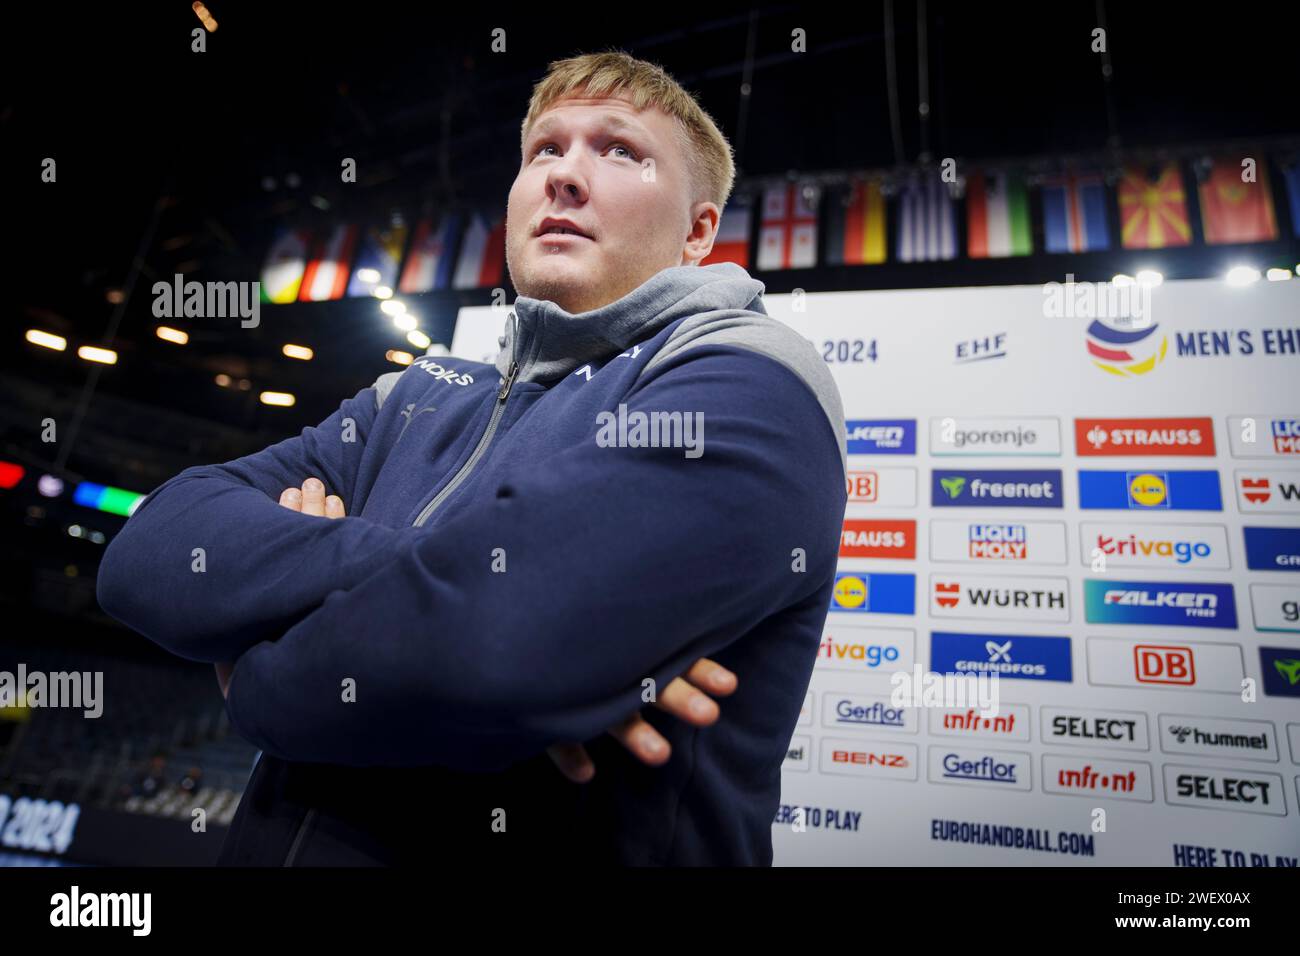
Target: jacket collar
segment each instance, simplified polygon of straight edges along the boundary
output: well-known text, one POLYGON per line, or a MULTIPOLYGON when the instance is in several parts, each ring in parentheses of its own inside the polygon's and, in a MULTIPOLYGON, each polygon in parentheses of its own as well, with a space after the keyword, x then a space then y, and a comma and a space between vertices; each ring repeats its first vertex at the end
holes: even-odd
POLYGON ((724 262, 706 266, 678 266, 664 269, 613 303, 583 313, 571 314, 552 301, 518 296, 506 324, 495 366, 503 377, 508 375, 512 361, 518 364, 516 380, 546 383, 558 380, 580 366, 621 352, 653 335, 676 319, 714 310, 731 309, 766 313, 761 297, 765 287, 736 263, 724 262))

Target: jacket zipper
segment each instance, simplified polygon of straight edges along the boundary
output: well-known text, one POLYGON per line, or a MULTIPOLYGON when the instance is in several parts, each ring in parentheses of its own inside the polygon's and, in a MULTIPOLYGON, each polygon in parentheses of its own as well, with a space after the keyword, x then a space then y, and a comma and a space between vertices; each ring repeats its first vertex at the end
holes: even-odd
POLYGON ((517 338, 517 317, 511 313, 514 326, 512 337, 512 356, 507 376, 503 378, 497 393, 497 400, 487 426, 479 442, 466 462, 452 479, 421 511, 413 523, 413 527, 422 527, 433 512, 466 478, 481 458, 492 439, 501 418, 518 371, 518 365, 516 359, 518 343, 517 338))

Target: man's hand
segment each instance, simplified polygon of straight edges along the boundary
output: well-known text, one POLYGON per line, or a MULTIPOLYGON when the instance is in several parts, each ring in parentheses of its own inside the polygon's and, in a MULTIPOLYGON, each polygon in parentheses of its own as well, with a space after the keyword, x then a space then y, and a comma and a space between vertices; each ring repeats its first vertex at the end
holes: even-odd
MULTIPOLYGON (((320 480, 313 477, 306 480, 300 488, 290 488, 283 490, 278 503, 291 510, 306 514, 331 518, 340 518, 345 516, 344 505, 340 497, 333 495, 326 496, 324 485, 320 480)), ((235 662, 220 662, 215 665, 217 677, 223 698, 228 696, 229 683, 235 662)))
MULTIPOLYGON (((709 695, 720 697, 733 693, 737 684, 735 675, 711 660, 701 658, 686 673, 670 682, 654 705, 680 719, 697 726, 708 726, 718 719, 720 712, 717 704, 709 695)), ((668 761, 671 749, 667 741, 637 712, 606 731, 642 762, 653 767, 668 761)), ((345 517, 344 504, 339 496, 325 494, 325 487, 318 478, 307 478, 300 488, 287 488, 281 494, 278 504, 300 513, 330 518, 345 517)), ((563 774, 575 783, 586 783, 594 774, 594 765, 582 744, 556 744, 546 751, 563 774)), ((227 695, 234 662, 223 662, 215 665, 223 697, 227 695)))
MULTIPOLYGON (((734 674, 709 659, 701 658, 683 675, 670 682, 653 705, 695 726, 708 726, 716 721, 720 713, 718 706, 708 695, 727 696, 736 690, 737 680, 734 674)), ((637 713, 606 731, 638 759, 649 766, 658 766, 667 761, 671 753, 670 744, 637 713)), ((562 773, 574 783, 586 783, 594 775, 595 767, 584 747, 577 743, 553 745, 546 751, 562 773)))

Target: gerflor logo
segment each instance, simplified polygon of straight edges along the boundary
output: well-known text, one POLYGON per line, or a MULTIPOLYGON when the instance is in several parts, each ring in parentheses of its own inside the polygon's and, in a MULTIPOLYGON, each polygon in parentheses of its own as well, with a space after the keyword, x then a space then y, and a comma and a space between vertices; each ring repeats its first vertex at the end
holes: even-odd
POLYGON ((704 416, 702 412, 628 412, 626 404, 619 403, 617 415, 609 411, 602 411, 595 416, 599 427, 595 440, 599 447, 637 448, 642 447, 665 448, 683 448, 687 459, 697 459, 703 455, 704 416))

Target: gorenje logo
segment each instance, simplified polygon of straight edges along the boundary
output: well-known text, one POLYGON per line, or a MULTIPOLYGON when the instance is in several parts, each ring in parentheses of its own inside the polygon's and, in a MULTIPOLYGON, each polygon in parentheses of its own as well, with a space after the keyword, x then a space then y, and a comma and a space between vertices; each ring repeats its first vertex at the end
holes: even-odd
POLYGON ((1228 432, 1233 456, 1240 458, 1291 458, 1300 455, 1300 417, 1292 416, 1245 415, 1228 417, 1228 432))
POLYGON ((1088 579, 1084 581, 1086 622, 1091 623, 1114 624, 1145 624, 1227 628, 1237 628, 1234 592, 1231 584, 1116 581, 1088 579))
POLYGON ((1113 471, 1084 469, 1079 471, 1079 506, 1083 509, 1174 510, 1223 510, 1217 470, 1157 471, 1113 471))
POLYGON ((1064 578, 968 576, 932 575, 931 580, 932 601, 931 612, 934 616, 997 619, 1018 619, 1040 621, 1066 622, 1070 619, 1067 601, 1068 581, 1064 578))
POLYGON ((915 419, 900 420, 847 420, 846 425, 847 453, 854 455, 873 455, 878 454, 915 455, 916 425, 915 419))
POLYGON ((1082 557, 1085 565, 1090 565, 1099 553, 1104 556, 1107 567, 1161 567, 1225 569, 1229 567, 1226 528, 1218 525, 1142 525, 1083 523, 1081 527, 1082 557))
POLYGON ((916 554, 916 520, 890 520, 846 519, 843 524, 839 557, 882 558, 914 559, 916 554))
POLYGON ((1086 418, 1075 419, 1076 452, 1080 456, 1212 456, 1216 454, 1212 422, 1209 417, 1193 418, 1142 418, 1120 419, 1086 418))
POLYGON ((1265 471, 1254 470, 1235 472, 1239 510, 1246 512, 1300 513, 1300 472, 1294 471, 1272 470, 1265 471))
POLYGON ((986 456, 1057 456, 1061 454, 1060 426, 1057 418, 967 418, 936 417, 930 419, 930 446, 932 454, 939 456, 977 455, 986 456))
POLYGON ((958 471, 935 469, 932 473, 931 505, 935 507, 1006 507, 1063 508, 1061 491, 1062 475, 1061 470, 1004 470, 958 471))
POLYGON ((1251 583, 1250 593, 1254 622, 1256 630, 1300 632, 1300 585, 1285 585, 1259 584, 1251 583))
POLYGON ((1072 682, 1070 639, 1066 637, 973 634, 935 631, 931 635, 931 671, 938 673, 977 674, 996 674, 1001 677, 1072 682))

